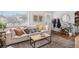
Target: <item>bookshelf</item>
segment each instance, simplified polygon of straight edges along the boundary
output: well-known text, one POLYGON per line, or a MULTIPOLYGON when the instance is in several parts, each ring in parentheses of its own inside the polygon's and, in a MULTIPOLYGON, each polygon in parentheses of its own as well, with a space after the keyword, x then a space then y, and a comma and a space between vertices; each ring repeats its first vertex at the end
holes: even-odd
POLYGON ((75 25, 78 26, 79 26, 79 11, 75 12, 75 25))
POLYGON ((79 33, 79 11, 76 11, 75 14, 75 34, 78 35, 79 33))

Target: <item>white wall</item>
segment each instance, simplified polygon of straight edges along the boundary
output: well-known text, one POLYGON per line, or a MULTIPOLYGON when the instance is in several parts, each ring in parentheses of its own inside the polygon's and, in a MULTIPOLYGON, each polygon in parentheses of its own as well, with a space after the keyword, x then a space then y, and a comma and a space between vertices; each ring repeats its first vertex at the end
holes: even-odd
POLYGON ((70 17, 70 18, 69 22, 74 23, 75 22, 74 19, 74 13, 76 12, 72 11, 54 11, 53 14, 53 18, 60 18, 61 20, 61 18, 64 14, 68 14, 70 17))

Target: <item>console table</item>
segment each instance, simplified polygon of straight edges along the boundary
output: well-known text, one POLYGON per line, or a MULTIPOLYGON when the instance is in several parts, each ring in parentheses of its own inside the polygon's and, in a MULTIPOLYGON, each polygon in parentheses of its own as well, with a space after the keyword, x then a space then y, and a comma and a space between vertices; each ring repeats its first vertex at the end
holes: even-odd
POLYGON ((0 48, 2 48, 6 47, 6 42, 5 44, 6 38, 6 32, 4 31, 0 31, 0 48))

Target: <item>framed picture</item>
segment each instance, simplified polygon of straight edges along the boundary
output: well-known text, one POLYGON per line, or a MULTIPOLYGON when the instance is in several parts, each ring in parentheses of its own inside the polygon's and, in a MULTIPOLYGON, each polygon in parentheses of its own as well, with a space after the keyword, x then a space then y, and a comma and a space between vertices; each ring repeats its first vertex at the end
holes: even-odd
POLYGON ((36 22, 38 21, 38 16, 36 15, 33 16, 33 21, 36 22))
POLYGON ((39 22, 43 22, 43 16, 39 16, 39 21, 38 19, 39 22))
POLYGON ((33 21, 36 22, 43 22, 43 16, 38 15, 34 15, 33 17, 33 21))

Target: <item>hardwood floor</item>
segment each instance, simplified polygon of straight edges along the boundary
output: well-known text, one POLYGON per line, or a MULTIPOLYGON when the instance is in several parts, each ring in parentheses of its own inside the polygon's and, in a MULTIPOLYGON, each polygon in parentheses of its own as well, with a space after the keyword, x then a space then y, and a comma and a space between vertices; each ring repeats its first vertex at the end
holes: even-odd
POLYGON ((73 36, 69 37, 69 35, 64 34, 60 32, 58 32, 52 31, 52 35, 57 35, 68 40, 69 40, 75 41, 75 37, 77 36, 73 36))

